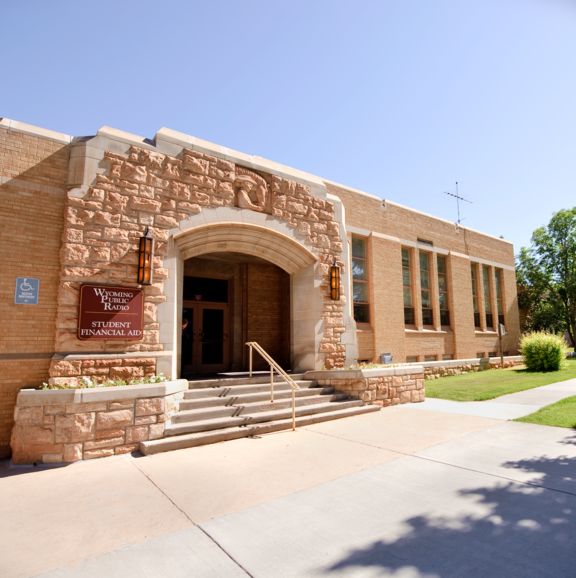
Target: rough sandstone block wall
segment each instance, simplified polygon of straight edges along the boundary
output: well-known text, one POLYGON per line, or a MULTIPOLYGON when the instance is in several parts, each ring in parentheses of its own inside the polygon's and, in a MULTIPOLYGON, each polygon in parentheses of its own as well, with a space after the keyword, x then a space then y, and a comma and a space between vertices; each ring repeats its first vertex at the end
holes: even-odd
POLYGON ((332 379, 318 380, 318 384, 335 387, 337 391, 346 392, 352 399, 359 399, 370 405, 376 405, 381 407, 425 401, 424 374, 418 373, 395 376, 385 376, 369 378, 351 379, 332 379))
MULTIPOLYGON (((500 358, 484 358, 483 360, 479 360, 479 363, 471 363, 459 365, 454 365, 441 367, 424 367, 424 377, 426 380, 431 379, 437 379, 441 377, 452 376, 493 369, 500 369, 502 366, 500 358)), ((506 357, 504 363, 504 368, 512 367, 523 364, 523 360, 506 360, 506 357)))
POLYGON ((13 413, 17 392, 24 387, 36 386, 47 379, 50 359, 54 351, 54 327, 57 310, 57 294, 60 270, 59 252, 61 240, 68 171, 68 147, 63 144, 5 129, 0 127, 0 241, 0 388, 0 459, 10 455, 9 438, 13 423, 13 413), (39 305, 14 305, 15 277, 40 278, 39 305))
POLYGON ((136 358, 108 359, 93 359, 52 361, 51 370, 53 383, 66 385, 72 387, 79 387, 78 377, 86 377, 93 381, 101 382, 107 379, 119 379, 126 380, 154 376, 156 372, 156 358, 136 358))
POLYGON ((19 464, 33 463, 39 461, 43 463, 70 462, 132 452, 138 450, 140 441, 159 439, 164 436, 165 424, 178 409, 184 393, 180 392, 166 396, 146 398, 130 399, 98 403, 73 403, 58 405, 17 405, 15 412, 15 424, 12 434, 13 462, 19 464))
MULTIPOLYGON (((398 363, 413 356, 422 361, 433 354, 440 361, 443 355, 452 355, 454 359, 474 358, 479 352, 486 356, 491 352, 499 352, 498 336, 494 331, 475 331, 472 301, 470 265, 480 259, 514 267, 513 247, 510 243, 462 228, 457 233, 454 224, 389 203, 353 192, 327 182, 328 191, 341 199, 345 207, 347 224, 374 232, 368 239, 371 312, 371 326, 374 344, 372 349, 364 331, 358 334, 359 358, 366 359, 373 350, 373 360, 378 362, 381 352, 391 352, 398 363), (403 314, 401 254, 402 239, 414 243, 419 239, 431 241, 434 246, 451 252, 447 257, 448 294, 452 327, 447 331, 439 326, 439 316, 436 259, 431 259, 435 327, 424 330, 422 323, 418 257, 419 252, 431 252, 425 245, 408 246, 412 253, 413 295, 416 322, 414 330, 405 330, 403 314)), ((507 334, 503 341, 503 349, 512 355, 516 353, 520 332, 516 291, 515 271, 503 269, 504 307, 507 334)), ((491 276, 492 311, 496 312, 496 292, 493 265, 489 265, 491 276)), ((484 318, 482 283, 479 278, 481 317, 484 318)))
MULTIPOLYGON (((186 149, 177 158, 132 146, 127 156, 106 152, 104 159, 111 166, 106 175, 97 174, 97 181, 83 198, 67 197, 61 259, 62 264, 55 350, 70 352, 160 351, 157 304, 166 300, 163 281, 169 273, 162 265, 170 230, 194 214, 220 206, 234 206, 236 202, 235 178, 237 168, 235 164, 209 155, 186 149), (77 341, 76 332, 79 287, 83 283, 93 282, 136 287, 138 241, 147 225, 157 242, 153 285, 145 288, 145 321, 143 341, 77 341)), ((277 176, 262 174, 271 193, 270 213, 303 233, 318 258, 325 278, 319 290, 324 294, 326 331, 320 350, 326 354, 326 366, 342 366, 345 355, 345 346, 340 344, 340 334, 344 332, 343 311, 345 296, 338 302, 332 302, 329 296, 328 281, 329 268, 335 257, 339 260, 342 249, 339 233, 339 225, 334 219, 334 204, 311 196, 309 187, 277 176)), ((53 366, 51 370, 65 376, 53 366)))

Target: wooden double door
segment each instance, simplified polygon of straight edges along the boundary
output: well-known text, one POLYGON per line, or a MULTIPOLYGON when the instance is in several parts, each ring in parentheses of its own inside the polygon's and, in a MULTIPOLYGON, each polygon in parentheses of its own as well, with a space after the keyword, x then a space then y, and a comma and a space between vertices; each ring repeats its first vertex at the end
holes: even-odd
POLYGON ((187 324, 182 333, 182 374, 220 372, 228 370, 229 364, 230 341, 229 343, 230 328, 229 307, 227 303, 215 303, 192 301, 183 301, 183 326, 186 319, 187 324))

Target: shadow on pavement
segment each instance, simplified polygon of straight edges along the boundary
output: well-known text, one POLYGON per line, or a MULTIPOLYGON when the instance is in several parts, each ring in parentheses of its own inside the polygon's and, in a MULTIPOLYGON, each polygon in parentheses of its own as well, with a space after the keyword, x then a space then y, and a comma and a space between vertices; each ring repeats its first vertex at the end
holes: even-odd
MULTIPOLYGON (((378 575, 421 577, 508 577, 512 576, 533 577, 561 577, 576 576, 576 457, 549 458, 544 456, 540 458, 505 463, 507 467, 541 475, 540 480, 531 485, 503 481, 495 487, 482 487, 460 491, 459 495, 489 509, 489 515, 455 517, 419 516, 404 520, 405 534, 398 539, 388 542, 378 540, 366 548, 351 551, 347 556, 324 570, 324 574, 344 574, 362 568, 376 570, 378 575), (547 481, 558 479, 574 483, 573 492, 546 489, 547 481)), ((558 443, 576 444, 576 434, 558 443)))
MULTIPOLYGON (((34 464, 18 465, 14 464, 10 459, 0 460, 0 479, 20 475, 34 473, 42 471, 66 468, 88 463, 89 461, 85 460, 74 462, 67 462, 49 463, 45 464, 41 463, 34 464)), ((138 450, 129 454, 122 454, 122 456, 130 456, 133 458, 138 458, 145 457, 138 450)), ((102 459, 118 459, 118 455, 103 458, 99 458, 98 461, 102 459)))

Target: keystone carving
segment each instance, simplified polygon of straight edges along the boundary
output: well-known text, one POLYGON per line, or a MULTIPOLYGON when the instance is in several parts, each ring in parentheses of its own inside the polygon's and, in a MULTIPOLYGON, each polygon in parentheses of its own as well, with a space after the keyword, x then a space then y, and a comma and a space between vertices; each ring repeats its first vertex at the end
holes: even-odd
POLYGON ((236 177, 234 184, 237 189, 236 194, 237 206, 244 209, 248 209, 260 212, 270 212, 269 207, 270 194, 268 185, 264 179, 256 173, 247 169, 236 166, 236 177))

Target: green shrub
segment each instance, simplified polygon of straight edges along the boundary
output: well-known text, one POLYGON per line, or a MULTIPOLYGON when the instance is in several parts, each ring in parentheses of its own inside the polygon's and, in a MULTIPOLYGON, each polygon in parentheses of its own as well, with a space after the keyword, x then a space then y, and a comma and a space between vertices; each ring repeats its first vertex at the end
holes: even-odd
POLYGON ((520 352, 524 358, 524 363, 529 371, 557 371, 562 369, 563 365, 568 349, 562 336, 543 331, 523 335, 520 341, 520 352))

